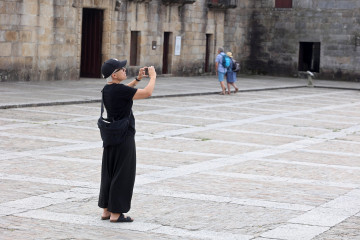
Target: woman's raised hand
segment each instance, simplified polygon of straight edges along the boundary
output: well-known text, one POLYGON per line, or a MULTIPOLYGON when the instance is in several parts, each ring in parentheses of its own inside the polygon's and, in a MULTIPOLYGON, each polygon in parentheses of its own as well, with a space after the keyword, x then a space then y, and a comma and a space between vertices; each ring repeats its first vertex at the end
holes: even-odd
POLYGON ((150 66, 149 68, 148 66, 149 77, 152 78, 152 77, 156 77, 156 72, 154 66, 150 66))

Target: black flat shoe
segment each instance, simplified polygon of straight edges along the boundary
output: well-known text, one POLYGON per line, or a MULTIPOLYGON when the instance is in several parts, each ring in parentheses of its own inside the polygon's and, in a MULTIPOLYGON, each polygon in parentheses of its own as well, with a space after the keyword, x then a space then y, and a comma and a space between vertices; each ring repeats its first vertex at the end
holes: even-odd
POLYGON ((133 219, 129 216, 125 217, 124 214, 121 213, 118 219, 116 220, 111 220, 109 221, 114 223, 118 222, 133 222, 133 219))

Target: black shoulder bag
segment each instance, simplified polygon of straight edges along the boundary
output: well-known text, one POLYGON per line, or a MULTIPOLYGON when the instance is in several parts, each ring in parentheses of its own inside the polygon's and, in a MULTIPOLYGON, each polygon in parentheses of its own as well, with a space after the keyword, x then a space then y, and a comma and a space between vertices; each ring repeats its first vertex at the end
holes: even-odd
POLYGON ((128 117, 123 118, 119 120, 111 120, 103 118, 104 107, 103 98, 103 93, 102 91, 101 113, 100 118, 99 118, 97 123, 100 130, 100 134, 103 142, 103 147, 109 146, 112 145, 116 145, 122 143, 125 139, 129 126, 131 111, 128 117))

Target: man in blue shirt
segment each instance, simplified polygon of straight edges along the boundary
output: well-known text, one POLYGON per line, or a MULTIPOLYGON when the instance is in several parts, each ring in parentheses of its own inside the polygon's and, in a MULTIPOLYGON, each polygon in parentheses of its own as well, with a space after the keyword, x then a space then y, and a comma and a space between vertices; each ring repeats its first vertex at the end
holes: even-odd
POLYGON ((222 64, 223 56, 224 54, 225 56, 224 49, 221 47, 219 47, 218 50, 218 54, 216 58, 215 65, 216 70, 216 74, 220 83, 220 85, 222 89, 221 95, 225 95, 226 89, 225 85, 223 81, 224 81, 224 77, 227 71, 226 68, 224 68, 222 64))

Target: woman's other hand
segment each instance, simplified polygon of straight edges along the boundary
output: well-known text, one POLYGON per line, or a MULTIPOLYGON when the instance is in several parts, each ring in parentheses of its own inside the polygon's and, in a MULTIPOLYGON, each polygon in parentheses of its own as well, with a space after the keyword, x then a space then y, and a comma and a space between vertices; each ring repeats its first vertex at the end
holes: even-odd
POLYGON ((145 75, 145 68, 147 67, 142 67, 144 68, 140 68, 139 71, 137 79, 141 80, 143 77, 147 77, 147 75, 145 75))

